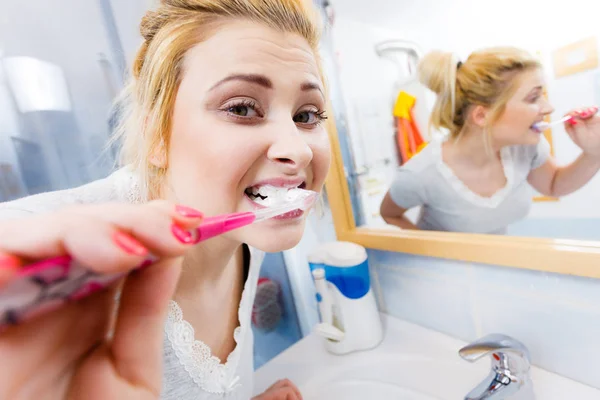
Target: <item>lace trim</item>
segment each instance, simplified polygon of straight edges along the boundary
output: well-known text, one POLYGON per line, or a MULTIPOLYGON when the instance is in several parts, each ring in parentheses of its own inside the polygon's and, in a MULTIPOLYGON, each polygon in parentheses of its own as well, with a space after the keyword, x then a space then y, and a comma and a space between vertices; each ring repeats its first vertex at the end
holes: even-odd
POLYGON ((229 393, 239 386, 239 377, 233 375, 235 367, 239 358, 240 347, 239 343, 241 328, 237 327, 234 331, 235 348, 228 356, 225 364, 221 364, 220 360, 212 354, 211 349, 203 342, 195 339, 195 332, 193 326, 183 319, 183 312, 177 303, 171 299, 165 331, 179 361, 197 385, 206 391, 215 394, 229 393))
POLYGON ((501 161, 504 173, 507 180, 506 185, 489 197, 484 197, 474 192, 465 185, 463 181, 459 179, 448 165, 444 163, 442 153, 442 146, 444 139, 433 143, 432 149, 436 163, 438 169, 444 178, 461 197, 475 205, 488 208, 496 208, 510 194, 514 185, 514 167, 510 151, 508 147, 503 147, 500 152, 501 156, 501 161))

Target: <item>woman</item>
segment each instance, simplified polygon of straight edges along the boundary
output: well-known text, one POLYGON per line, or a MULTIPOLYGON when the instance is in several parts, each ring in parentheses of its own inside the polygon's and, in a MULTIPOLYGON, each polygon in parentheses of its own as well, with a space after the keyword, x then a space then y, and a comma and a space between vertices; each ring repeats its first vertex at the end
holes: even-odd
MULTIPOLYGON (((105 332, 112 332, 111 295, 99 295, 0 334, 0 357, 11 360, 11 371, 1 371, 11 384, 0 384, 0 398, 27 398, 38 393, 56 393, 55 399, 71 395, 89 398, 129 398, 134 397, 173 399, 250 399, 253 388, 251 311, 263 251, 281 251, 295 246, 303 234, 305 219, 298 216, 255 224, 193 246, 186 231, 199 223, 203 214, 210 215, 255 209, 255 193, 267 185, 283 188, 298 187, 321 191, 330 161, 328 136, 323 125, 326 94, 318 53, 319 33, 314 11, 303 0, 163 0, 157 10, 148 12, 140 23, 144 40, 133 65, 133 79, 126 92, 128 103, 120 131, 125 167, 105 179, 75 189, 30 197, 0 206, 0 218, 11 218, 1 229, 0 252, 29 259, 69 251, 95 270, 131 270, 147 250, 164 255, 163 265, 138 272, 125 283, 111 341, 104 340, 105 332), (41 351, 26 353, 34 338, 41 351), (38 230, 32 239, 16 231, 38 230), (27 339, 42 328, 50 333, 27 339), (159 346, 163 347, 162 384, 159 346), (167 322, 156 330, 167 312, 167 322)), ((301 399, 297 389, 287 381, 278 382, 259 399, 301 399)), ((14 257, 5 258, 4 271, 14 270, 14 257)))
POLYGON ((429 124, 436 129, 445 128, 449 133, 445 140, 433 140, 417 155, 400 168, 381 205, 381 215, 387 223, 406 229, 415 229, 494 234, 505 233, 508 225, 525 217, 530 209, 533 194, 529 185, 544 195, 558 197, 572 193, 587 183, 600 169, 600 118, 596 117, 597 107, 572 112, 573 119, 564 125, 570 137, 582 150, 582 154, 570 165, 559 167, 550 153, 549 143, 533 125, 554 111, 544 96, 545 84, 541 64, 527 52, 513 48, 492 48, 472 53, 463 64, 451 53, 433 52, 426 55, 419 64, 419 80, 438 95, 429 124), (403 215, 409 208, 422 206, 416 226, 403 215))

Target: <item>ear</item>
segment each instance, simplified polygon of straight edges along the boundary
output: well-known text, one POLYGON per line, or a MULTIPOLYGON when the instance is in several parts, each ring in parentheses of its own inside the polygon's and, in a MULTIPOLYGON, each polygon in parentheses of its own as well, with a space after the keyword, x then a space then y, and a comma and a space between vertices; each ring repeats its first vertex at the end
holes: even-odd
POLYGON ((150 155, 149 160, 152 165, 157 168, 166 168, 167 162, 166 149, 162 140, 161 140, 159 144, 151 151, 150 155))
POLYGON ((472 110, 470 114, 471 123, 478 127, 483 128, 485 127, 487 122, 489 111, 487 107, 480 105, 476 105, 472 110))

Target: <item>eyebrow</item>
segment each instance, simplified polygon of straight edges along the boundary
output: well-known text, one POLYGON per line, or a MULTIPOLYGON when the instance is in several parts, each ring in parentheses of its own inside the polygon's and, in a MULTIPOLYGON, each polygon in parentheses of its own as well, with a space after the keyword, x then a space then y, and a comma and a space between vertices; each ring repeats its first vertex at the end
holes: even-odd
POLYGON ((537 86, 535 87, 531 90, 530 91, 529 93, 531 93, 537 90, 543 90, 543 86, 539 85, 541 86, 537 86))
MULTIPOLYGON (((228 82, 233 81, 241 81, 250 83, 258 85, 268 89, 273 89, 273 84, 271 80, 265 76, 256 74, 235 74, 227 77, 221 80, 211 87, 210 91, 211 91, 228 82)), ((310 82, 305 82, 301 84, 300 89, 303 91, 309 91, 316 90, 322 93, 323 95, 323 91, 318 83, 310 82)))
POLYGON ((301 85, 301 90, 303 91, 307 91, 316 90, 322 93, 323 95, 323 92, 320 86, 320 85, 317 84, 312 82, 306 82, 301 85))
POLYGON ((266 77, 261 75, 251 74, 234 74, 236 75, 231 75, 221 80, 211 87, 211 91, 224 84, 231 81, 242 81, 259 85, 264 87, 268 89, 272 89, 273 85, 271 81, 266 77))

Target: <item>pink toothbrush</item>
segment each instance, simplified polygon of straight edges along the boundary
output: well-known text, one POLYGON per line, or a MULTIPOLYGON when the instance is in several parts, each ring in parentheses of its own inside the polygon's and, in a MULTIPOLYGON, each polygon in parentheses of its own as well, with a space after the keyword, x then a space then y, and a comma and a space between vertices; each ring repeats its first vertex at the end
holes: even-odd
POLYGON ((544 122, 544 121, 536 123, 533 126, 534 129, 539 132, 542 132, 550 128, 550 127, 564 123, 573 119, 573 116, 568 115, 558 120, 551 122, 544 122))
POLYGON ((291 212, 298 210, 304 211, 313 206, 318 197, 318 193, 302 189, 291 189, 286 194, 287 199, 277 199, 279 204, 252 212, 245 212, 205 218, 202 223, 198 228, 193 238, 193 242, 197 243, 222 234, 226 232, 259 222, 291 212))
MULTIPOLYGON (((574 119, 573 115, 567 115, 560 119, 552 122, 544 122, 544 121, 536 123, 533 126, 534 129, 539 132, 543 132, 553 126, 565 123, 574 119)), ((583 118, 587 118, 592 115, 598 113, 598 106, 587 108, 587 112, 581 114, 583 118)))
MULTIPOLYGON (((24 267, 16 278, 0 290, 0 331, 8 327, 58 308, 68 302, 78 300, 105 288, 126 275, 128 273, 110 274, 99 274, 85 268, 69 256, 63 256, 37 262, 24 267)), ((229 214, 206 218, 198 228, 192 232, 192 243, 198 243, 230 231, 275 217, 299 210, 306 211, 314 205, 318 197, 318 193, 301 189, 291 189, 279 196, 273 196, 274 205, 251 212, 245 212, 229 214)), ((138 268, 146 267, 159 260, 156 256, 150 255, 138 268)))

